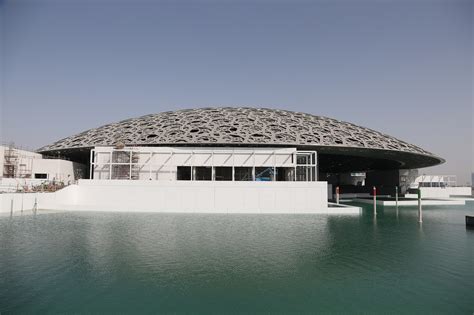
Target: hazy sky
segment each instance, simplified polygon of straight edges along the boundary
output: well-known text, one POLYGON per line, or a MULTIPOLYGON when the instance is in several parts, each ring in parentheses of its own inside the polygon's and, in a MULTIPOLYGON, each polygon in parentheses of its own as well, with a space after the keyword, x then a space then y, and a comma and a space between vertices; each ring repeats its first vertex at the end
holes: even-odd
POLYGON ((90 128, 132 117, 174 109, 210 106, 247 106, 280 108, 323 115, 355 123, 384 132, 422 147, 446 159, 448 163, 432 169, 422 169, 423 173, 456 174, 461 184, 470 181, 470 173, 473 168, 473 1, 389 0, 357 1, 164 1, 60 0, 0 1, 2 98, 0 123, 2 141, 13 141, 18 145, 35 148, 90 128))

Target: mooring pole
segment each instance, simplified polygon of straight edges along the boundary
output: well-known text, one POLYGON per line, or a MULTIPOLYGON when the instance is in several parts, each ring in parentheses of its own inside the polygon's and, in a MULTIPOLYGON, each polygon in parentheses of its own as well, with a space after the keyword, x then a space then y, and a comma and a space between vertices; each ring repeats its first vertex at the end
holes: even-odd
POLYGON ((423 219, 422 221, 422 212, 421 195, 421 190, 419 187, 418 192, 418 219, 419 223, 422 223, 423 219))
POLYGON ((337 186, 336 189, 336 203, 339 204, 339 186, 337 186))
POLYGON ((35 201, 33 207, 33 211, 35 215, 37 212, 37 197, 35 197, 35 201))
POLYGON ((373 207, 374 215, 378 214, 377 213, 376 208, 376 197, 377 191, 375 186, 373 186, 373 207))
POLYGON ((398 209, 398 186, 396 186, 395 189, 395 196, 396 206, 398 209))
POLYGON ((13 215, 13 207, 14 203, 13 198, 12 196, 11 203, 11 215, 13 215))

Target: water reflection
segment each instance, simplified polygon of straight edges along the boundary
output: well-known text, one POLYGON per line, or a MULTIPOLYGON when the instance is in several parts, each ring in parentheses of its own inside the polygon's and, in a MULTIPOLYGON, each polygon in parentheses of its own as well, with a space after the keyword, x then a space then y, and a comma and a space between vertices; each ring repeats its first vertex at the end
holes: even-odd
POLYGON ((474 282, 472 268, 474 234, 464 228, 464 212, 473 210, 470 206, 462 209, 441 208, 425 209, 423 225, 418 225, 416 208, 379 207, 377 216, 373 216, 373 209, 366 208, 361 216, 289 215, 210 215, 95 213, 61 213, 0 218, 0 311, 21 312, 117 312, 134 313, 138 311, 185 312, 223 312, 237 310, 244 312, 345 312, 347 305, 374 313, 391 311, 415 313, 423 312, 425 304, 443 312, 466 312, 470 309, 474 282))

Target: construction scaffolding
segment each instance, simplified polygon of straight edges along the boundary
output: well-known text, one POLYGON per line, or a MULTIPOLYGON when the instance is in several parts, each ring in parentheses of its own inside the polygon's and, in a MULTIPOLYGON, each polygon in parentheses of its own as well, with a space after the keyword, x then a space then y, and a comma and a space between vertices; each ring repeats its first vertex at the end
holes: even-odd
POLYGON ((4 152, 3 170, 3 178, 31 178, 31 163, 21 155, 19 150, 15 147, 13 143, 10 143, 4 152))

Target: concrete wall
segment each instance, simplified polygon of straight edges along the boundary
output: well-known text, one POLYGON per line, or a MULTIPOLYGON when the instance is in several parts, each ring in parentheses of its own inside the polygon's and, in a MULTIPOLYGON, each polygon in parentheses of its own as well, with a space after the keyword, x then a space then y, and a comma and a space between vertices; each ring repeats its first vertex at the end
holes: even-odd
POLYGON ((78 173, 85 175, 86 168, 81 164, 65 160, 55 159, 36 159, 33 164, 32 171, 33 179, 36 173, 46 173, 48 177, 47 179, 51 181, 59 181, 68 184, 72 183, 76 179, 78 179, 78 173))
MULTIPOLYGON (((439 199, 448 198, 452 196, 471 196, 471 187, 447 187, 443 188, 437 187, 420 187, 422 198, 430 198, 439 199)), ((405 197, 410 198, 417 198, 417 194, 406 194, 405 197)))
POLYGON ((448 187, 444 188, 447 189, 450 196, 471 196, 472 194, 472 187, 448 187))
POLYGON ((108 181, 80 180, 78 185, 72 185, 54 193, 16 194, 0 194, 0 212, 10 212, 12 199, 14 203, 14 211, 19 211, 23 200, 23 209, 32 209, 36 197, 39 209, 58 210, 126 211, 155 212, 187 212, 210 213, 328 213, 327 200, 327 182, 221 182, 199 181, 173 182, 114 180, 108 181))
MULTIPOLYGON (((13 149, 16 157, 14 179, 22 180, 26 178, 35 179, 35 174, 47 174, 47 180, 53 180, 62 182, 67 184, 79 178, 83 178, 86 174, 86 169, 85 165, 66 160, 56 159, 44 159, 41 154, 34 152, 17 149, 13 149)), ((5 155, 9 149, 8 147, 0 146, 0 180, 4 175, 4 171, 5 155)))
POLYGON ((273 213, 277 212, 290 213, 303 213, 327 209, 327 188, 325 182, 242 182, 178 181, 174 182, 113 180, 109 181, 81 181, 79 184, 78 199, 81 207, 92 210, 132 211, 173 212, 199 212, 232 213, 244 212, 257 213, 273 213))
POLYGON ((14 213, 22 211, 31 211, 33 208, 36 201, 38 209, 57 210, 67 210, 74 206, 78 202, 77 197, 78 185, 72 185, 53 193, 6 193, 0 194, 0 213, 10 213, 12 210, 14 213))

